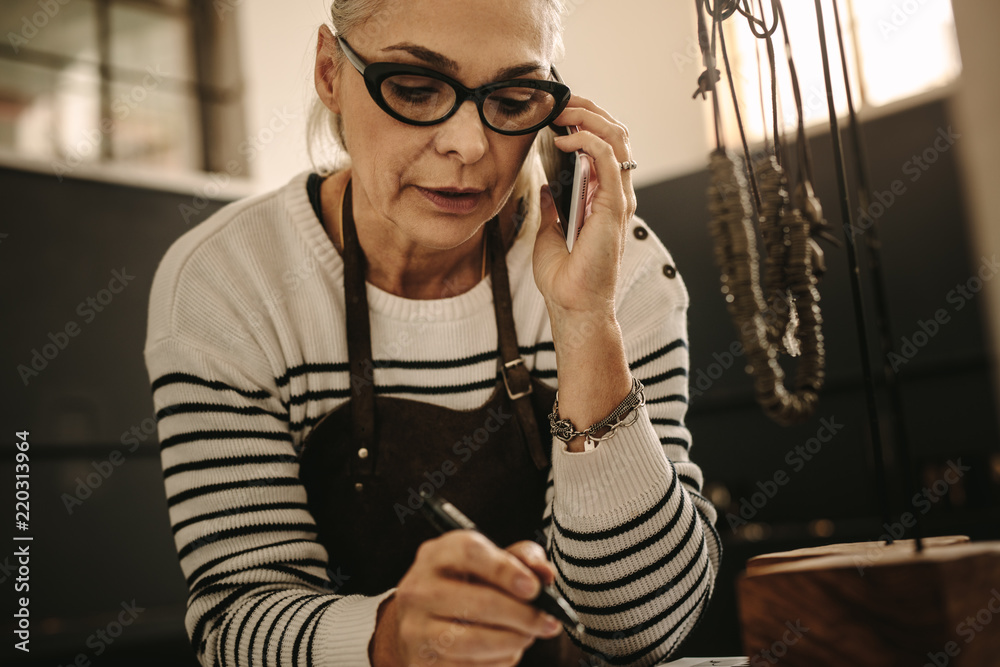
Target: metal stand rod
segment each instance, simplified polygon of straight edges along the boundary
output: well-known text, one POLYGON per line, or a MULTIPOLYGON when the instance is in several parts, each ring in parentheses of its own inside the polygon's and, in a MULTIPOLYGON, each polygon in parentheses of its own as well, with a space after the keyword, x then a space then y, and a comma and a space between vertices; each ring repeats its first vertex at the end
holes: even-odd
MULTIPOLYGON (((889 316, 889 303, 881 259, 881 247, 876 220, 870 215, 870 196, 871 190, 866 158, 849 78, 841 19, 837 2, 834 0, 833 6, 849 113, 849 130, 858 178, 858 196, 862 211, 869 215, 870 227, 863 231, 871 278, 875 292, 876 322, 880 337, 883 371, 890 402, 895 449, 899 462, 903 492, 908 499, 913 495, 913 472, 908 435, 905 423, 898 379, 894 369, 888 360, 894 341, 889 316)), ((917 552, 923 551, 922 522, 918 514, 912 531, 917 552)), ((853 226, 844 232, 853 233, 853 226)))
MULTIPOLYGON (((867 402, 867 408, 876 475, 876 485, 885 525, 890 524, 889 496, 886 481, 885 461, 879 421, 875 385, 867 336, 867 328, 854 233, 854 224, 847 183, 847 176, 836 106, 833 93, 825 27, 821 0, 815 0, 821 51, 827 95, 835 162, 842 213, 850 231, 845 235, 858 341, 867 402)), ((890 533, 886 542, 891 544, 893 539, 890 533)))

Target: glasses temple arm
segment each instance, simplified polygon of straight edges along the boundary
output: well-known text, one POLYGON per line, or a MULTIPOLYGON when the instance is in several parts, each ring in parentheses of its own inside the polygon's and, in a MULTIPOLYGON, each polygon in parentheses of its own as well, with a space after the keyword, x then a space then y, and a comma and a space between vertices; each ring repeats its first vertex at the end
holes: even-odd
POLYGON ((345 38, 339 34, 335 36, 342 50, 347 58, 358 71, 363 74, 365 69, 367 66, 353 50, 345 38))

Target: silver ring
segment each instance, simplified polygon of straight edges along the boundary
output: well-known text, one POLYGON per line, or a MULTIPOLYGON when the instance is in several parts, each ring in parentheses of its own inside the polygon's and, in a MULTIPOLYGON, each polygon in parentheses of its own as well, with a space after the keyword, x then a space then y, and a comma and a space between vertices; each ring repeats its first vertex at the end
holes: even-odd
POLYGON ((623 171, 633 170, 637 168, 637 163, 633 160, 624 161, 619 163, 620 169, 623 171))

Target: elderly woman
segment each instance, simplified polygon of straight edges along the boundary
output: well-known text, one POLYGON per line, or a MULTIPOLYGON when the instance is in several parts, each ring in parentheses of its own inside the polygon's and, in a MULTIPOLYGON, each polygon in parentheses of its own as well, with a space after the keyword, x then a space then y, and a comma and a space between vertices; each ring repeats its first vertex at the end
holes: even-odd
POLYGON ((560 8, 555 0, 335 0, 330 27, 319 28, 315 72, 322 124, 328 120, 351 163, 329 172, 300 174, 279 190, 229 205, 175 242, 159 265, 152 291, 145 355, 157 410, 167 501, 180 562, 190 587, 186 628, 202 665, 575 665, 585 656, 620 665, 649 665, 671 654, 704 613, 721 559, 713 507, 699 494, 702 472, 689 459, 690 435, 684 424, 687 391, 686 290, 665 247, 635 214, 628 132, 609 112, 558 83, 553 62, 561 53, 560 8), (592 160, 596 187, 582 231, 569 253, 539 155, 554 146, 560 152, 584 151, 592 160), (421 493, 441 496, 463 510, 484 531, 455 530, 439 536, 420 515, 421 493), (550 582, 578 613, 586 631, 561 624, 529 603, 550 582), (553 139, 552 126, 579 126, 580 132, 553 139))

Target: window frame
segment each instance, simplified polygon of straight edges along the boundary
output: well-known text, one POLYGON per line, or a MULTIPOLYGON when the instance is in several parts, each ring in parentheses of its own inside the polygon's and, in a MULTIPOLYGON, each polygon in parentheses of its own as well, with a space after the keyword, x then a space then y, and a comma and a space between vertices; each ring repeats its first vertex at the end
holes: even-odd
MULTIPOLYGON (((113 118, 113 86, 141 82, 147 72, 111 64, 111 6, 131 6, 183 19, 186 23, 188 52, 192 65, 190 80, 174 76, 163 76, 163 89, 184 96, 196 105, 198 155, 192 167, 176 170, 116 161, 113 152, 112 132, 101 132, 99 142, 94 142, 100 157, 95 161, 83 161, 64 177, 115 183, 199 195, 207 191, 224 199, 236 199, 253 193, 253 188, 246 158, 238 153, 238 140, 225 145, 212 138, 227 134, 243 137, 246 125, 245 99, 246 85, 241 71, 236 12, 238 3, 227 4, 225 21, 210 0, 187 0, 180 6, 170 0, 91 0, 95 14, 97 61, 24 47, 17 51, 6 39, 0 47, 0 63, 7 61, 39 66, 56 72, 80 61, 96 68, 99 119, 113 118), (226 109, 230 115, 224 116, 218 109, 226 109), (217 172, 228 172, 220 179, 217 172)), ((52 166, 58 157, 25 154, 9 147, 0 147, 0 166, 63 177, 52 166)))
MULTIPOLYGON (((862 124, 932 102, 952 98, 959 88, 962 69, 961 61, 958 72, 952 80, 928 87, 921 91, 881 104, 870 103, 863 71, 864 54, 857 36, 857 16, 854 10, 855 0, 826 0, 831 3, 837 3, 840 11, 849 67, 853 69, 851 86, 858 122, 862 124)), ((766 129, 762 130, 748 122, 746 109, 757 104, 757 94, 748 99, 748 90, 741 90, 741 84, 737 80, 737 92, 749 145, 756 150, 773 143, 769 113, 765 119, 766 129)), ((745 19, 734 17, 723 23, 734 73, 756 71, 757 61, 746 63, 748 51, 741 44, 739 49, 734 49, 734 25, 739 25, 739 31, 747 29, 745 19)), ((727 144, 737 145, 740 135, 734 116, 730 89, 724 72, 718 86, 723 122, 723 131, 727 144)), ((832 8, 824 6, 828 41, 832 38, 830 57, 831 76, 835 88, 843 83, 843 70, 841 64, 839 47, 836 43, 836 26, 832 19, 832 8)), ((815 119, 805 118, 805 136, 811 137, 830 133, 829 114, 824 96, 822 110, 815 119)), ((786 110, 785 136, 787 141, 794 139, 794 124, 788 123, 787 106, 794 106, 790 91, 779 91, 779 107, 786 110)), ((773 37, 778 72, 785 66, 784 45, 780 27, 773 37)), ((801 77, 804 62, 796 51, 793 34, 793 54, 801 77)), ((838 106, 843 102, 844 110, 838 109, 838 120, 846 122, 848 115, 845 100, 838 100, 838 106)), ((759 45, 765 75, 767 66, 766 53, 761 40, 755 40, 759 45)), ((707 109, 708 127, 714 144, 711 115, 707 109)), ((720 48, 718 59, 720 69, 724 69, 720 48)), ((817 40, 818 35, 812 35, 813 41, 817 40)))

